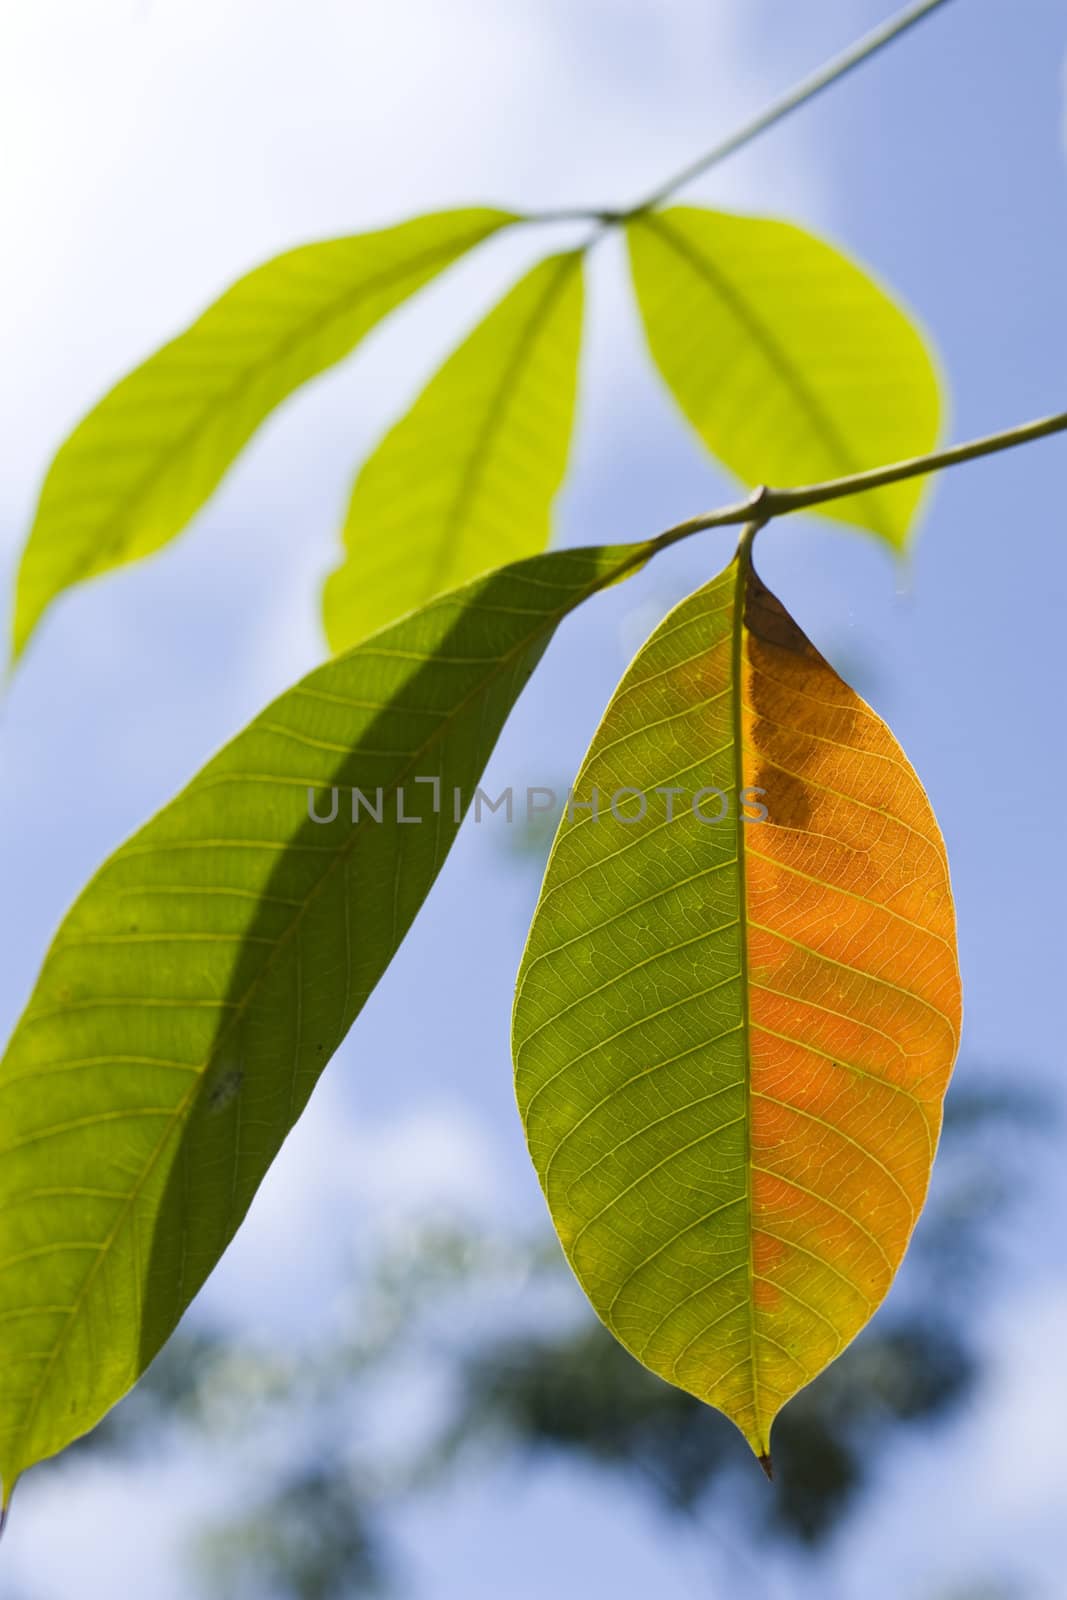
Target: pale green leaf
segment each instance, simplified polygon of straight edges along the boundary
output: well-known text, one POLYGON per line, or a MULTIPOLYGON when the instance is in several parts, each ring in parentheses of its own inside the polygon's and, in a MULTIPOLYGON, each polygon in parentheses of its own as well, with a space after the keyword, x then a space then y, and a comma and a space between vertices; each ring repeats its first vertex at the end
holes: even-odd
MULTIPOLYGON (((628 227, 634 283, 653 359, 685 414, 714 456, 747 485, 793 486, 811 484, 926 452, 937 443, 941 414, 938 374, 930 348, 915 322, 866 271, 824 241, 789 223, 684 207, 639 216, 628 227)), ((923 489, 922 480, 912 479, 857 497, 827 502, 814 510, 872 531, 898 550, 905 547, 923 489)))
POLYGON ((0 1067, 0 1470, 6 1499, 21 1471, 89 1429, 145 1368, 223 1251, 321 1071, 394 954, 447 854, 501 726, 561 618, 589 595, 639 566, 649 546, 548 553, 493 573, 439 599, 319 669, 278 699, 207 766, 186 790, 112 857, 69 911, 0 1067), (350 790, 360 789, 382 821, 360 804, 353 824, 350 790))
POLYGON ((458 257, 516 218, 499 210, 469 209, 427 215, 385 230, 313 244, 288 251, 241 278, 191 326, 123 380, 83 420, 60 449, 49 470, 19 571, 12 652, 18 658, 48 605, 70 585, 149 554, 174 537, 205 502, 260 424, 293 390, 346 356, 378 321, 458 257))
POLYGON ((331 648, 340 650, 431 597, 495 565, 537 552, 549 543, 551 504, 564 476, 573 422, 582 318, 581 253, 575 252, 551 258, 534 267, 456 350, 362 468, 355 483, 344 530, 346 557, 324 587, 324 621, 331 648))

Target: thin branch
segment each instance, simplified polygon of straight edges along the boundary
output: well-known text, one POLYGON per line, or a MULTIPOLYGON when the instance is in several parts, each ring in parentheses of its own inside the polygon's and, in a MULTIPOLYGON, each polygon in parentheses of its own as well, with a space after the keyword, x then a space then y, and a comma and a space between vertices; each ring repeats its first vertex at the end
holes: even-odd
POLYGON ((945 4, 948 0, 919 0, 866 35, 797 85, 781 99, 701 157, 683 168, 641 201, 622 214, 621 220, 639 215, 659 205, 677 190, 750 143, 867 60, 945 4))
POLYGON ((583 220, 597 222, 603 229, 619 225, 659 205, 677 190, 750 143, 863 63, 943 5, 948 0, 919 0, 862 38, 802 81, 769 108, 659 186, 648 196, 631 207, 620 210, 589 207, 563 208, 528 214, 523 220, 533 224, 583 220))
POLYGON ((758 488, 742 502, 684 521, 664 531, 651 542, 659 550, 699 532, 730 525, 765 523, 773 518, 924 475, 1067 431, 1067 411, 931 453, 810 486, 780 489, 758 488))

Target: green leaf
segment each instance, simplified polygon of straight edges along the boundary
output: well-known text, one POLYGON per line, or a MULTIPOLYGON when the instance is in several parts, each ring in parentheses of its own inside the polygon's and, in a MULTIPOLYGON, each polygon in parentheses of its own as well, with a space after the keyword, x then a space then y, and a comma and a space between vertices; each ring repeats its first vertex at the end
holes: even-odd
POLYGON ((67 914, 0 1067, 0 1470, 7 1499, 20 1472, 91 1427, 144 1369, 216 1262, 326 1064, 395 952, 447 855, 463 812, 506 717, 561 618, 586 597, 639 566, 649 546, 550 553, 494 572, 438 600, 314 672, 272 704, 104 866, 67 914), (353 822, 350 789, 359 788, 382 820, 360 803, 353 822))
POLYGON ((387 435, 357 476, 345 525, 346 560, 326 581, 323 618, 331 646, 336 652, 444 590, 502 562, 535 553, 549 543, 551 503, 564 477, 574 414, 582 315, 581 252, 572 252, 543 261, 527 274, 444 364, 404 418, 387 435))
POLYGON ((261 423, 295 388, 344 358, 383 317, 466 251, 518 218, 499 210, 469 209, 427 215, 382 231, 318 243, 288 251, 241 278, 184 332, 119 383, 78 426, 58 452, 47 475, 18 575, 12 656, 17 660, 48 605, 69 586, 155 551, 177 534, 208 498, 261 423))
POLYGON ((843 1350, 885 1297, 924 1200, 959 1032, 960 989, 947 859, 927 797, 889 729, 836 674, 754 573, 746 543, 730 568, 674 610, 635 658, 610 705, 575 784, 576 803, 560 825, 520 973, 514 1020, 516 1089, 530 1150, 566 1253, 596 1311, 624 1345, 653 1371, 731 1416, 768 1467, 771 1422, 783 1404, 843 1350))
MULTIPOLYGON (((713 455, 745 484, 787 487, 813 483, 927 452, 937 444, 941 407, 937 370, 929 346, 914 322, 867 273, 830 245, 789 223, 679 206, 636 218, 628 227, 633 279, 653 359, 685 414, 713 455)), ((905 547, 924 486, 916 479, 812 509, 869 530, 898 550, 905 547)))

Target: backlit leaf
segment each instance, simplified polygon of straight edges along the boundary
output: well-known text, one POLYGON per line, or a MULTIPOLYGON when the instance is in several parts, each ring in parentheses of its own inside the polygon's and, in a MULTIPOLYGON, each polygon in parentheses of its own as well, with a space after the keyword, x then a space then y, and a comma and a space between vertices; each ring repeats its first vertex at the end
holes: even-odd
MULTIPOLYGON (((713 455, 746 484, 785 487, 818 482, 929 451, 938 438, 941 408, 937 373, 927 344, 913 321, 866 272, 822 240, 788 223, 685 207, 637 217, 628 227, 634 283, 652 355, 679 404, 713 455)), ((915 479, 812 509, 870 530, 897 548, 905 546, 923 486, 915 479)))
POLYGON ((469 209, 427 215, 385 230, 318 243, 287 251, 241 278, 191 326, 123 380, 83 420, 60 449, 49 470, 19 571, 12 652, 18 658, 47 606, 69 586, 153 552, 179 532, 209 496, 261 423, 294 389, 345 357, 378 321, 457 258, 516 217, 497 210, 469 209))
POLYGON ((0 1067, 0 1473, 7 1498, 20 1472, 91 1427, 144 1369, 218 1259, 317 1079, 391 958, 440 869, 504 720, 561 617, 596 590, 637 568, 648 546, 551 553, 502 569, 436 601, 311 674, 270 706, 101 869, 66 917, 0 1067))
POLYGON ((340 650, 431 597, 495 565, 537 552, 549 543, 551 503, 564 475, 573 421, 582 314, 581 254, 575 252, 547 259, 527 274, 445 363, 404 418, 389 433, 358 474, 345 525, 346 560, 326 581, 323 618, 332 649, 340 650))
POLYGON ((839 678, 756 576, 747 554, 673 611, 637 656, 610 705, 575 786, 576 809, 561 823, 521 970, 514 1025, 517 1092, 532 1156, 566 1252, 596 1311, 620 1340, 651 1369, 732 1417, 759 1456, 767 1457, 774 1414, 852 1340, 887 1292, 925 1196, 959 1026, 960 996, 947 858, 920 782, 885 725, 839 678))

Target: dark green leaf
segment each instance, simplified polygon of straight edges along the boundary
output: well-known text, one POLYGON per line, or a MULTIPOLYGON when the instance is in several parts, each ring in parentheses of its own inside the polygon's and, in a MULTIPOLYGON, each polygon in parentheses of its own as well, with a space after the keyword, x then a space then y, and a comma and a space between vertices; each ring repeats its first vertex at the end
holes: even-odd
POLYGON ((396 950, 448 853, 462 815, 506 717, 561 618, 592 593, 639 566, 648 546, 551 553, 502 569, 434 602, 313 673, 281 697, 205 767, 185 791, 111 858, 67 914, 0 1068, 0 1471, 7 1497, 21 1471, 90 1428, 143 1371, 217 1261, 318 1078, 396 950), (309 817, 309 790, 325 818, 336 787, 338 815, 320 824, 309 817), (354 824, 349 793, 359 788, 383 821, 361 804, 354 824))

